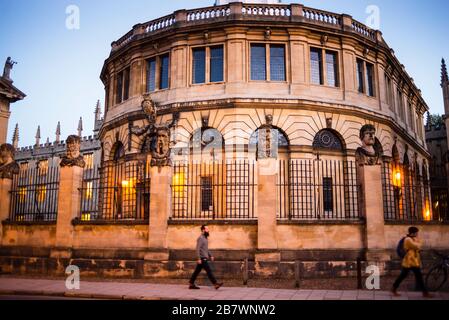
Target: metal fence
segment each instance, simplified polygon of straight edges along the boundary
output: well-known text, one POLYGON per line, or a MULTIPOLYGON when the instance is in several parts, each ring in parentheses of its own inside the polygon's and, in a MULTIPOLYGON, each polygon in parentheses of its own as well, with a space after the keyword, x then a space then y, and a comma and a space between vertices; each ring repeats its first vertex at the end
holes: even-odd
POLYGON ((85 169, 83 176, 83 185, 80 190, 81 194, 81 221, 145 221, 149 220, 150 208, 150 172, 147 164, 139 162, 107 162, 101 167, 96 167, 92 169, 85 169))
POLYGON ((14 175, 11 196, 10 220, 16 222, 55 222, 57 218, 58 206, 59 181, 60 175, 59 166, 46 167, 22 167, 18 175, 14 175))
POLYGON ((307 160, 289 160, 291 161, 280 160, 279 165, 279 171, 277 187, 278 191, 278 219, 285 220, 360 220, 359 203, 359 186, 357 182, 357 174, 356 165, 354 161, 332 160, 307 160))
POLYGON ((430 195, 429 180, 424 176, 420 175, 419 171, 415 171, 407 166, 390 162, 385 162, 382 167, 383 195, 385 220, 394 221, 408 221, 412 222, 429 221, 433 219, 430 206, 430 195))
POLYGON ((247 161, 234 161, 230 162, 192 163, 176 163, 173 168, 172 199, 172 215, 171 219, 185 220, 242 220, 255 219, 254 210, 255 180, 255 163, 247 161))

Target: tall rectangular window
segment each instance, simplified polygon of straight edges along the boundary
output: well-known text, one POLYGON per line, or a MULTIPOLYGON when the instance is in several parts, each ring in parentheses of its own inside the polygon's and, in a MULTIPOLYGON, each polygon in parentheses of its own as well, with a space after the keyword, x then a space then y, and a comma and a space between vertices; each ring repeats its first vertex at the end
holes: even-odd
POLYGON ((160 57, 160 89, 165 89, 169 88, 169 55, 167 54, 160 57))
POLYGON ((392 87, 392 83, 391 78, 387 75, 385 75, 385 85, 386 99, 387 103, 392 111, 394 111, 394 105, 392 102, 392 91, 393 93, 392 87))
POLYGON ((214 47, 210 48, 210 82, 220 82, 224 81, 224 57, 223 46, 216 46, 218 47, 214 47))
POLYGON ((413 132, 415 131, 415 126, 414 115, 415 113, 413 109, 413 105, 409 102, 408 106, 409 120, 409 125, 413 132))
POLYGON ((213 209, 213 192, 212 181, 212 177, 201 177, 201 205, 202 211, 212 211, 213 209))
POLYGON ((338 65, 337 54, 336 52, 326 51, 326 67, 327 81, 327 85, 335 87, 339 86, 338 76, 339 78, 338 71, 338 65))
POLYGON ((332 178, 323 178, 323 208, 325 213, 332 213, 333 211, 333 182, 332 178))
POLYGON ((366 74, 367 80, 368 90, 367 94, 372 97, 376 96, 375 95, 374 88, 374 65, 370 63, 366 63, 366 74))
POLYGON ((118 72, 117 79, 116 96, 116 103, 121 103, 123 100, 123 71, 119 73, 118 72))
POLYGON ((356 63, 357 65, 357 76, 358 92, 360 93, 364 93, 365 91, 364 78, 365 80, 364 73, 364 61, 358 58, 356 63))
POLYGON ((147 92, 152 92, 156 90, 156 58, 151 58, 153 59, 148 60, 147 67, 147 92))
POLYGON ((322 55, 322 50, 320 49, 315 48, 311 48, 311 82, 314 84, 322 85, 324 84, 323 80, 323 76, 322 55))
POLYGON ((271 45, 270 48, 270 80, 273 81, 285 81, 286 79, 285 60, 285 46, 283 45, 271 45))
POLYGON ((266 45, 264 44, 252 44, 251 47, 251 80, 267 80, 266 59, 266 45))
POLYGON ((124 92, 123 97, 124 95, 124 100, 128 100, 129 96, 130 86, 130 68, 127 68, 124 73, 124 92))
POLYGON ((401 119, 405 121, 404 114, 404 108, 403 97, 402 93, 399 88, 397 91, 397 98, 398 102, 397 104, 398 108, 398 112, 401 119))
POLYGON ((206 48, 196 48, 198 49, 193 49, 193 79, 192 79, 194 84, 198 84, 205 83, 206 79, 206 73, 205 69, 206 65, 206 48))

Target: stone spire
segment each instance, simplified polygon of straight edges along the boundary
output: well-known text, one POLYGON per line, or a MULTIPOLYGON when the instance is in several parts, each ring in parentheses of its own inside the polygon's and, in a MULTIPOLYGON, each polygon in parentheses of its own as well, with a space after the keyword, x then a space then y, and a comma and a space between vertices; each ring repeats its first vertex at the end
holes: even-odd
POLYGON ((12 141, 12 145, 13 145, 15 149, 18 149, 19 139, 19 129, 18 124, 16 124, 14 132, 12 141))
MULTIPOLYGON (((449 115, 449 82, 447 69, 446 64, 444 58, 442 59, 441 74, 441 85, 443 92, 443 99, 444 103, 445 115, 447 118, 449 115)), ((448 123, 445 124, 448 125, 448 123)), ((448 134, 449 136, 449 131, 448 134)))
POLYGON ((58 144, 59 144, 61 140, 60 139, 61 133, 61 129, 60 122, 58 122, 56 130, 56 138, 55 142, 58 144))
POLYGON ((100 100, 98 100, 96 105, 94 115, 95 113, 94 131, 94 132, 98 132, 100 129, 102 124, 101 113, 102 115, 101 106, 100 100))
POLYGON ((41 137, 40 126, 38 126, 35 138, 36 138, 36 141, 35 146, 40 146, 40 141, 41 137))
POLYGON ((444 57, 442 60, 441 73, 441 86, 447 85, 449 82, 448 72, 447 69, 444 57))
POLYGON ((81 116, 78 124, 78 136, 81 137, 82 137, 83 125, 82 117, 81 116))

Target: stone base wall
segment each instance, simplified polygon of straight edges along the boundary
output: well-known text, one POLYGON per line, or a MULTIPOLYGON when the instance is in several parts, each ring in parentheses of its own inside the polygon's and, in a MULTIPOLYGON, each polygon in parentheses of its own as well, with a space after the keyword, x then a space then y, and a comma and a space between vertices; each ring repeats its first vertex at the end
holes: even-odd
MULTIPOLYGON (((148 247, 148 226, 144 225, 125 226, 113 225, 78 225, 74 227, 75 233, 71 258, 65 259, 51 257, 51 252, 54 248, 55 226, 17 225, 4 225, 3 246, 0 247, 0 274, 64 276, 66 267, 71 264, 76 265, 80 268, 82 277, 126 278, 178 278, 187 279, 194 270, 196 262, 195 246, 199 231, 200 223, 194 224, 169 224, 167 233, 168 245, 167 254, 168 259, 159 261, 145 261, 145 255, 151 251, 148 247)), ((257 256, 267 252, 257 249, 257 224, 232 224, 228 225, 213 223, 209 225, 211 233, 210 246, 217 259, 213 266, 218 277, 223 278, 243 279, 244 261, 248 259, 249 278, 272 278, 295 279, 295 263, 299 263, 302 278, 350 277, 357 275, 357 260, 366 261, 367 253, 364 244, 363 236, 365 225, 360 223, 334 225, 320 224, 278 224, 276 228, 277 232, 278 250, 269 250, 280 255, 279 261, 258 261, 257 256)), ((422 236, 426 243, 423 255, 427 267, 432 261, 430 248, 449 253, 449 240, 445 236, 449 231, 449 225, 427 225, 420 226, 422 236)), ((383 250, 388 259, 382 262, 384 273, 397 271, 401 265, 395 251, 398 240, 406 233, 408 225, 392 225, 386 224, 385 228, 387 247, 383 250)))

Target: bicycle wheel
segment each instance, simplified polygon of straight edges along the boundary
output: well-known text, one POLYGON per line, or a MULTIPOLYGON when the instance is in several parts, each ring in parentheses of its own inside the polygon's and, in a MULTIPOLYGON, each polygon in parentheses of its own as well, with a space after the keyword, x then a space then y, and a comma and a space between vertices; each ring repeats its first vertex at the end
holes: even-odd
POLYGON ((447 279, 447 270, 444 265, 440 265, 433 267, 429 272, 426 277, 426 286, 428 290, 434 292, 440 290, 445 283, 447 279))

